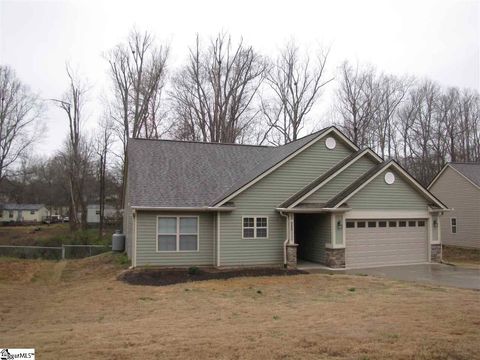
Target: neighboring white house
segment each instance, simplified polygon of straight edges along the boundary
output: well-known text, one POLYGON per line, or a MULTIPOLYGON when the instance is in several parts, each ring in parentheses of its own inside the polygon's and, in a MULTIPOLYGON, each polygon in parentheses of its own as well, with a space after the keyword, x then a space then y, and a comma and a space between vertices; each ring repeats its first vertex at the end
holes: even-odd
POLYGON ((48 211, 44 204, 0 204, 0 222, 42 222, 48 214, 48 211))
MULTIPOLYGON (((91 204, 87 206, 87 223, 91 224, 95 224, 100 222, 100 206, 96 204, 91 204)), ((114 207, 109 205, 105 205, 104 211, 104 215, 105 219, 107 219, 116 218, 118 212, 114 207)))

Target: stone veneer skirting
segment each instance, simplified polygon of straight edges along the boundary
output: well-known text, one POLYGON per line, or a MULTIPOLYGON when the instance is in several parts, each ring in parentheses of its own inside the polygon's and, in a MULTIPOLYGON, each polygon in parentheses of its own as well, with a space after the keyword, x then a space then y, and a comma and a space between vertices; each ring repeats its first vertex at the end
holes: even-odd
POLYGON ((287 267, 290 268, 296 268, 297 266, 297 250, 298 244, 287 244, 286 249, 287 267))
POLYGON ((344 268, 345 266, 345 250, 344 248, 340 249, 335 249, 325 248, 325 265, 331 268, 344 268))
POLYGON ((442 260, 442 245, 440 244, 431 244, 431 262, 441 262, 442 260))

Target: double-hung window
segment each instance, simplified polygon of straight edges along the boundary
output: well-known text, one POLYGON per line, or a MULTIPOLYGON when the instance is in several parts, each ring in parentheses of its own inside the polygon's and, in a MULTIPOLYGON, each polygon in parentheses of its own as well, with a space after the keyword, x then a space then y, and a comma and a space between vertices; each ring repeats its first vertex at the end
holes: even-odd
POLYGON ((198 217, 188 216, 159 216, 157 222, 157 250, 160 252, 196 251, 198 251, 198 217))
POLYGON ((458 219, 454 218, 449 219, 451 220, 451 233, 453 234, 457 233, 457 220, 458 219))
POLYGON ((242 230, 242 234, 244 239, 257 239, 268 238, 268 218, 264 216, 252 217, 243 217, 242 230))

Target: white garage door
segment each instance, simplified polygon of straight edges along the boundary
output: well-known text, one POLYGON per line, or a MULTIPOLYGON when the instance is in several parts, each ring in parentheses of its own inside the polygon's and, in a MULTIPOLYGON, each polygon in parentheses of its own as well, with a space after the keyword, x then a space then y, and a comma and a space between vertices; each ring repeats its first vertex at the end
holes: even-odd
POLYGON ((352 220, 348 219, 346 222, 346 266, 350 268, 403 264, 426 262, 428 258, 428 242, 427 221, 423 219, 389 220, 390 219, 380 220, 352 220))

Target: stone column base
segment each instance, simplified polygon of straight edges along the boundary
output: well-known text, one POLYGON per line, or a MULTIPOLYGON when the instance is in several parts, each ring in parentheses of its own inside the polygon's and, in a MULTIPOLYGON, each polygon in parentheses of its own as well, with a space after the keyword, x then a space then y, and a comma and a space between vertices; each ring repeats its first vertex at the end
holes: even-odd
POLYGON ((442 260, 442 245, 440 244, 431 244, 431 262, 441 262, 442 260))
POLYGON ((286 246, 287 268, 290 268, 295 269, 297 266, 297 250, 298 244, 287 244, 286 246))
POLYGON ((331 268, 345 268, 345 248, 337 249, 325 248, 325 265, 331 268))

